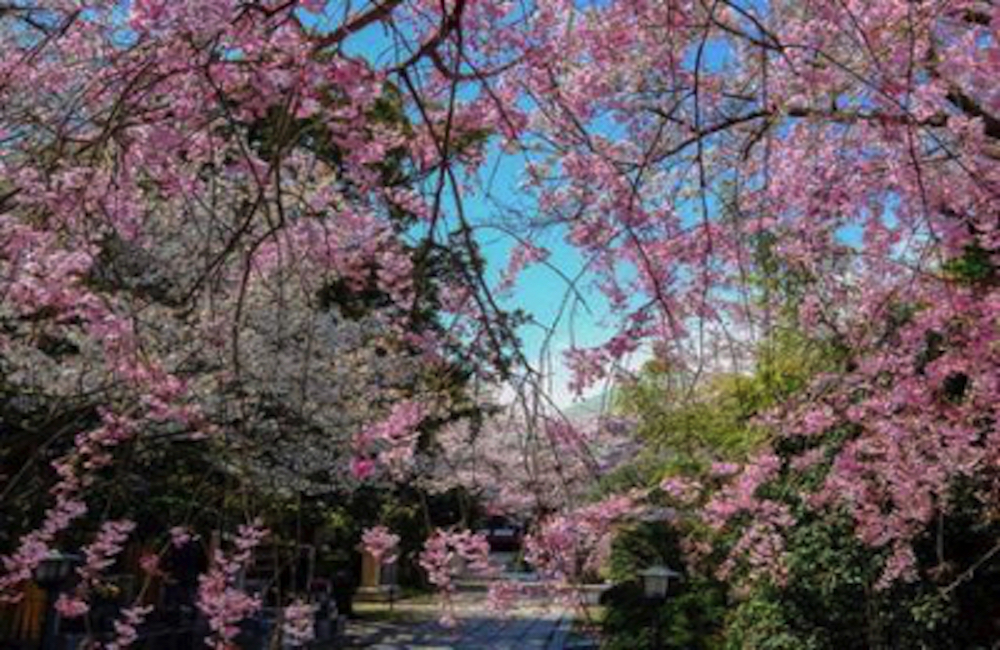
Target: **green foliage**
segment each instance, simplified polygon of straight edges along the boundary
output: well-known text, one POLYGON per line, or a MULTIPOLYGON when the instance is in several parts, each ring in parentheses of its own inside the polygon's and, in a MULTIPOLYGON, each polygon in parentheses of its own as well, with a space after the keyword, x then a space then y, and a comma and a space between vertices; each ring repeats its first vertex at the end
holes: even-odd
POLYGON ((874 622, 868 619, 872 612, 859 604, 866 603, 881 569, 872 553, 855 538, 849 522, 839 517, 818 518, 808 516, 803 508, 799 510, 800 519, 787 538, 789 582, 782 590, 769 585, 759 585, 735 607, 727 623, 727 641, 730 648, 811 648, 864 647, 874 622))
MULTIPOLYGON (((712 461, 742 461, 768 442, 767 432, 753 422, 755 417, 801 391, 815 374, 839 364, 842 353, 831 343, 810 340, 790 328, 777 330, 759 347, 753 374, 719 374, 704 380, 694 391, 684 388, 690 380, 656 359, 646 365, 635 382, 618 390, 617 409, 639 419, 639 435, 650 444, 633 462, 603 479, 602 490, 611 491, 653 485, 667 474, 704 480, 712 461)), ((790 611, 783 602, 757 597, 733 606, 728 600, 729 586, 708 577, 691 574, 654 614, 660 621, 665 648, 819 648, 816 632, 796 628, 784 618, 790 611)), ((605 628, 611 648, 649 648, 653 638, 649 634, 650 604, 642 600, 635 578, 639 570, 657 561, 679 568, 683 565, 675 529, 661 525, 644 524, 618 534, 609 565, 613 579, 632 586, 619 588, 610 593, 605 628)), ((833 568, 844 558, 820 558, 833 568)), ((799 486, 789 484, 779 489, 792 495, 799 486)))
POLYGON ((883 592, 876 588, 885 554, 864 545, 855 538, 848 522, 833 516, 802 518, 788 536, 789 559, 789 581, 783 588, 759 584, 734 606, 725 623, 726 647, 736 649, 814 648, 818 650, 838 650, 842 648, 918 648, 933 649, 985 647, 981 628, 988 623, 990 613, 967 609, 962 612, 961 599, 942 592, 928 580, 895 586, 883 592))
POLYGON ((782 588, 757 583, 734 604, 724 623, 727 648, 810 648, 837 650, 844 648, 919 648, 932 649, 985 648, 997 637, 998 625, 994 611, 984 604, 1000 602, 1000 568, 987 563, 959 580, 955 567, 971 567, 989 554, 1000 535, 998 523, 983 523, 981 509, 972 485, 961 486, 952 497, 950 513, 927 531, 915 548, 920 572, 917 580, 880 591, 877 586, 888 551, 863 544, 855 535, 851 519, 837 511, 816 512, 798 503, 796 496, 809 478, 788 472, 766 488, 767 496, 792 504, 797 523, 786 533, 788 580, 782 588))
POLYGON ((739 458, 758 445, 762 438, 761 432, 746 424, 752 408, 747 400, 746 378, 735 376, 724 376, 713 379, 695 394, 688 396, 671 390, 672 377, 670 371, 657 362, 651 362, 645 366, 636 383, 623 387, 618 398, 618 408, 622 413, 639 417, 638 435, 656 450, 666 450, 670 453, 669 468, 671 472, 696 472, 712 460, 722 458, 739 458))
POLYGON ((725 589, 720 584, 697 581, 687 585, 681 585, 664 603, 654 606, 644 598, 641 584, 634 581, 619 585, 607 593, 607 599, 610 604, 603 622, 605 635, 604 648, 612 650, 639 650, 656 648, 653 630, 658 625, 661 647, 673 650, 720 650, 724 647, 721 625, 726 609, 725 589))
POLYGON ((614 542, 609 563, 610 578, 619 585, 606 594, 607 611, 603 622, 608 648, 637 649, 654 647, 653 626, 658 626, 663 647, 668 648, 699 650, 713 650, 721 647, 721 632, 727 604, 725 586, 715 581, 699 577, 672 583, 668 600, 654 607, 644 599, 639 571, 653 564, 663 564, 678 568, 683 565, 676 532, 664 523, 640 523, 621 530, 614 542))
POLYGON ((715 460, 743 460, 769 440, 767 432, 753 423, 755 417, 801 391, 818 372, 831 369, 842 361, 843 353, 834 342, 812 340, 791 329, 776 330, 758 349, 756 366, 752 374, 718 374, 703 380, 693 390, 684 388, 687 379, 658 359, 647 363, 636 380, 620 389, 617 395, 617 409, 624 414, 635 416, 639 419, 638 434, 656 451, 662 450, 669 454, 661 474, 699 475, 715 460))
MULTIPOLYGON (((819 489, 834 451, 857 435, 857 425, 835 427, 813 438, 783 438, 772 441, 754 422, 759 414, 809 396, 805 391, 816 374, 848 368, 851 354, 837 338, 807 338, 797 326, 798 307, 813 281, 777 257, 767 234, 760 238, 752 279, 768 317, 768 335, 755 351, 751 374, 714 374, 691 387, 692 377, 657 360, 648 363, 634 382, 618 391, 616 408, 639 419, 639 434, 650 444, 633 462, 603 480, 606 492, 653 485, 664 476, 680 476, 712 485, 705 471, 712 461, 740 461, 767 443, 785 461, 821 444, 829 450, 826 459, 803 471, 785 471, 758 491, 758 495, 788 505, 796 521, 785 533, 787 580, 781 587, 768 583, 724 584, 692 574, 663 606, 654 608, 642 599, 636 571, 656 561, 677 562, 675 533, 643 525, 623 532, 615 542, 610 575, 623 584, 610 593, 605 626, 611 648, 649 648, 651 620, 659 620, 667 647, 744 650, 939 649, 985 649, 1000 636, 1000 623, 991 604, 1000 602, 1000 567, 991 561, 1000 535, 1000 521, 982 511, 993 480, 981 477, 956 488, 946 515, 927 529, 916 545, 918 579, 881 591, 877 586, 890 550, 864 544, 856 537, 853 520, 838 510, 818 511, 803 504, 801 496, 819 489)), ((963 254, 945 263, 942 270, 948 278, 975 287, 997 282, 997 265, 993 252, 969 245, 963 254)), ((917 305, 894 305, 882 326, 889 337, 913 317, 917 305)), ((944 382, 944 398, 959 404, 969 389, 966 375, 954 374, 944 382)), ((728 530, 714 536, 716 552, 700 569, 710 574, 723 551, 734 542, 739 530, 728 530)), ((918 364, 924 365, 943 353, 944 335, 932 335, 918 364)), ((707 533, 694 520, 679 525, 701 535, 707 533)))
POLYGON ((620 529, 614 541, 609 559, 609 577, 615 582, 625 582, 637 580, 639 571, 653 564, 663 564, 679 568, 683 562, 678 546, 679 539, 675 529, 663 522, 641 522, 620 529))
POLYGON ((949 279, 967 284, 994 284, 1000 280, 1000 266, 996 263, 996 251, 991 251, 976 244, 967 245, 963 254, 944 263, 943 268, 945 276, 949 279))
MULTIPOLYGON (((657 360, 647 364, 636 381, 619 391, 618 409, 639 419, 639 433, 651 446, 630 467, 613 477, 620 485, 643 477, 648 487, 665 476, 682 476, 711 484, 707 471, 713 461, 743 461, 772 440, 755 418, 801 394, 815 375, 842 367, 848 355, 836 339, 807 338, 797 326, 797 307, 812 281, 781 262, 765 237, 761 238, 754 281, 771 313, 769 335, 756 347, 752 373, 718 374, 704 378, 691 389, 691 378, 657 360)), ((668 648, 803 649, 866 647, 872 622, 865 618, 873 613, 857 604, 868 602, 881 565, 876 557, 856 540, 849 522, 833 516, 827 519, 807 516, 797 496, 821 480, 822 463, 809 472, 785 476, 766 488, 767 496, 791 505, 801 521, 789 535, 789 584, 784 590, 763 584, 735 599, 732 586, 693 573, 661 609, 668 648)), ((626 581, 654 559, 681 566, 674 534, 660 534, 660 548, 637 529, 619 536, 612 559, 612 576, 626 581)), ((642 647, 646 641, 632 633, 643 616, 649 617, 649 604, 630 598, 627 590, 615 593, 611 599, 605 628, 618 647, 642 647)), ((735 541, 731 533, 715 540, 722 549, 735 541)), ((776 452, 786 454, 803 451, 778 445, 776 452)), ((830 437, 847 437, 850 431, 831 431, 830 437)), ((885 618, 876 610, 876 623, 885 618)))
POLYGON ((726 650, 819 650, 830 646, 823 645, 816 635, 804 635, 793 629, 794 612, 789 610, 784 602, 779 599, 761 595, 744 601, 737 607, 727 621, 725 646, 726 650))
POLYGON ((662 474, 662 461, 653 455, 646 453, 641 453, 633 459, 615 468, 610 472, 599 477, 595 486, 593 496, 595 500, 611 495, 624 493, 637 488, 645 488, 654 484, 662 474))

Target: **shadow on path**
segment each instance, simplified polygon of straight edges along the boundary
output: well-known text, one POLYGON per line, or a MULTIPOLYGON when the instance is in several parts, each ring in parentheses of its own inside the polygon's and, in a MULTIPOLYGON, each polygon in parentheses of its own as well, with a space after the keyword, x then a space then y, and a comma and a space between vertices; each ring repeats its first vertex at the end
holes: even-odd
POLYGON ((348 622, 345 637, 340 647, 391 650, 410 648, 422 650, 440 649, 469 650, 478 648, 504 650, 567 650, 571 648, 597 648, 596 642, 569 637, 573 627, 572 613, 560 608, 528 607, 516 610, 506 615, 489 611, 480 598, 463 603, 457 610, 458 625, 450 630, 437 622, 438 609, 425 605, 409 606, 405 603, 397 604, 393 620, 356 619, 348 622))

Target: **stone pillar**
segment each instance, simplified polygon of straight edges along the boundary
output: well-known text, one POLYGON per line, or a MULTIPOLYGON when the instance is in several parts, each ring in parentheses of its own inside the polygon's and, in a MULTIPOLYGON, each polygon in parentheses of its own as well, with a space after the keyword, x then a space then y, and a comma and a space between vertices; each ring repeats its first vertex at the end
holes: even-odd
POLYGON ((357 592, 356 600, 363 602, 378 602, 391 601, 396 595, 398 588, 395 582, 395 572, 392 567, 378 562, 375 557, 364 550, 362 558, 362 565, 361 584, 357 592))
POLYGON ((361 588, 378 588, 381 584, 381 563, 377 561, 371 553, 364 551, 362 559, 361 588))

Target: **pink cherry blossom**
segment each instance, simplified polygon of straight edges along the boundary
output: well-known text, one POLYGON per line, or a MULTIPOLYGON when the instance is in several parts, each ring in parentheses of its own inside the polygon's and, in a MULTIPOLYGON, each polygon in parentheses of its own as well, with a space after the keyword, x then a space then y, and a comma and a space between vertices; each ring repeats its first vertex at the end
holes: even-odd
POLYGON ((305 646, 314 639, 314 616, 316 607, 297 600, 284 608, 283 613, 282 633, 284 641, 294 647, 305 646))
POLYGON ((87 613, 90 609, 89 605, 82 599, 61 594, 57 600, 54 606, 57 612, 63 617, 69 619, 77 618, 87 613))
MULTIPOLYGON (((355 436, 354 444, 359 453, 375 453, 379 464, 384 465, 397 475, 401 474, 411 462, 419 433, 418 428, 421 423, 429 414, 428 406, 418 401, 406 400, 394 405, 387 416, 382 420, 367 426, 355 436)), ((352 462, 352 472, 360 479, 366 478, 374 471, 375 466, 370 458, 356 457, 352 462)))
POLYGON ((145 606, 135 606, 123 609, 119 618, 114 623, 115 639, 106 645, 108 650, 122 650, 131 646, 138 640, 138 629, 142 624, 153 608, 150 604, 145 606))
POLYGON ((190 531, 187 527, 181 526, 174 526, 169 531, 172 546, 175 548, 181 548, 192 540, 192 536, 190 531))
POLYGON ((396 554, 400 538, 399 536, 391 532, 384 526, 376 526, 365 530, 362 534, 362 542, 363 548, 375 558, 377 562, 390 564, 396 561, 396 554))
POLYGON ((105 521, 92 543, 82 548, 85 560, 83 566, 76 570, 85 582, 93 582, 104 571, 113 565, 116 560, 116 556, 123 550, 125 542, 135 527, 135 523, 129 520, 105 521))
POLYGON ((441 603, 442 611, 440 622, 443 627, 452 627, 456 624, 454 605, 452 598, 456 587, 454 580, 457 569, 462 568, 477 577, 487 577, 496 573, 496 568, 489 560, 489 545, 484 535, 465 530, 449 531, 438 529, 425 541, 424 548, 419 557, 419 564, 426 571, 429 582, 437 588, 441 603))
POLYGON ((206 643, 217 650, 223 650, 230 647, 239 631, 238 623, 262 607, 259 597, 249 595, 237 587, 238 574, 251 562, 253 551, 269 533, 258 520, 251 524, 241 525, 233 544, 235 548, 230 556, 217 548, 208 571, 199 577, 198 609, 206 616, 212 634, 206 639, 206 643))

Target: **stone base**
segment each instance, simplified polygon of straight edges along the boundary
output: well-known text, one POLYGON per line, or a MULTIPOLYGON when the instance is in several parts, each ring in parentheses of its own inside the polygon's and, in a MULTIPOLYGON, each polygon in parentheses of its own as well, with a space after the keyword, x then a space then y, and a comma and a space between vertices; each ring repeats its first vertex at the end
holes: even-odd
POLYGON ((583 605, 599 605, 602 597, 604 593, 611 589, 613 585, 609 583, 603 583, 601 584, 584 584, 579 587, 579 592, 581 599, 583 605))
POLYGON ((322 619, 315 622, 315 641, 329 641, 342 638, 344 634, 347 620, 346 616, 340 615, 335 618, 329 619, 322 619))
POLYGON ((394 585, 382 585, 375 587, 367 586, 359 587, 355 593, 354 600, 358 602, 386 602, 399 598, 400 592, 398 586, 394 585))

